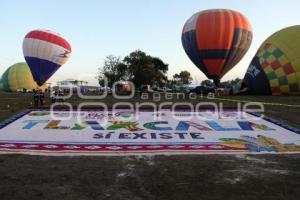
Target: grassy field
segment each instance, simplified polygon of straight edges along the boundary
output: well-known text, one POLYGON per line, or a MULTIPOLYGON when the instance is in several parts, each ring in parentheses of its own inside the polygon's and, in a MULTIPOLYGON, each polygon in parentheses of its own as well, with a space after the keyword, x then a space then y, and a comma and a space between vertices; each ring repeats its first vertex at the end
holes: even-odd
MULTIPOLYGON (((179 156, 95 157, 56 157, 13 155, 0 155, 0 200, 25 199, 68 199, 72 200, 99 199, 130 199, 134 200, 145 199, 161 199, 183 200, 200 199, 276 199, 300 199, 300 155, 277 155, 213 155, 179 156)), ((238 102, 251 101, 256 101, 268 103, 278 103, 274 105, 266 105, 265 115, 272 117, 296 127, 300 128, 300 97, 268 97, 233 96, 209 101, 221 102, 228 106, 234 105, 238 102)), ((5 119, 31 106, 32 94, 0 93, 0 121, 5 119)), ((199 97, 195 100, 179 98, 167 101, 174 102, 184 102, 188 101, 194 104, 208 99, 199 97)), ((158 104, 166 99, 164 97, 158 101, 152 98, 145 100, 135 96, 130 102, 138 102, 153 101, 158 104)), ((105 102, 110 106, 119 101, 109 96, 107 99, 98 101, 105 102)), ((67 100, 76 106, 83 101, 76 97, 67 100)))

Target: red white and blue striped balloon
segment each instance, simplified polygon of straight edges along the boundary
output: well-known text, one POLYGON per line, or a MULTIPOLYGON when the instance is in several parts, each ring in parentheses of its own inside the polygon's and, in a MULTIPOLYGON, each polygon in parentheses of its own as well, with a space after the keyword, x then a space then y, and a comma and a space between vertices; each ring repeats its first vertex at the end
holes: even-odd
POLYGON ((23 53, 26 61, 29 66, 32 73, 33 77, 37 84, 41 86, 59 69, 61 65, 65 64, 69 58, 71 53, 71 47, 69 43, 62 37, 58 34, 47 30, 33 30, 26 35, 23 42, 23 53))

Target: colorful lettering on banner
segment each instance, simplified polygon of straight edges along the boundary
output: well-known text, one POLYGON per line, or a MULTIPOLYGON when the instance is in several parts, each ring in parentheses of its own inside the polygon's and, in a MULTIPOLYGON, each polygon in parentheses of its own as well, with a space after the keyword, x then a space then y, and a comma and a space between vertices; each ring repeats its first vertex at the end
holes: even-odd
POLYGON ((229 128, 225 128, 223 127, 219 124, 214 121, 206 121, 207 124, 212 128, 217 131, 239 131, 242 129, 234 127, 229 128))
POLYGON ((108 126, 106 130, 115 130, 119 129, 124 128, 130 131, 139 131, 144 130, 138 127, 138 123, 136 122, 132 122, 116 121, 111 121, 112 125, 108 126))
POLYGON ((61 120, 53 120, 51 121, 50 121, 46 127, 43 129, 62 129, 60 130, 70 129, 70 127, 68 126, 59 126, 59 122, 60 124, 61 120))
POLYGON ((22 129, 30 129, 37 125, 37 124, 42 123, 47 123, 50 121, 48 120, 27 120, 23 122, 26 123, 25 127, 24 125, 22 129))
POLYGON ((164 131, 172 130, 172 128, 170 127, 160 127, 155 125, 164 124, 168 124, 168 121, 158 121, 156 122, 152 122, 146 123, 145 122, 144 127, 151 130, 164 131))
POLYGON ((270 128, 267 126, 263 124, 257 124, 252 122, 248 122, 252 125, 251 126, 257 129, 260 129, 265 131, 276 130, 271 128, 270 128))
POLYGON ((94 130, 106 130, 96 121, 84 121, 80 123, 77 123, 74 125, 75 126, 70 129, 72 130, 81 130, 87 128, 89 126, 94 130))
POLYGON ((267 126, 263 124, 257 124, 252 122, 246 121, 239 121, 237 122, 239 126, 240 126, 242 130, 246 130, 251 131, 249 130, 253 131, 255 127, 255 129, 256 129, 265 130, 263 131, 267 131, 276 130, 271 128, 270 128, 267 126))
POLYGON ((85 123, 90 126, 93 130, 106 130, 96 121, 86 121, 85 123))
MULTIPOLYGON (((27 120, 23 122, 27 124, 21 128, 24 129, 30 129, 34 128, 37 124, 44 123, 48 123, 44 129, 61 129, 66 130, 64 129, 77 130, 82 130, 89 127, 93 130, 116 130, 124 128, 130 131, 140 131, 145 129, 138 127, 138 122, 133 122, 127 121, 129 122, 119 121, 112 121, 110 125, 106 129, 100 125, 98 121, 92 120, 84 121, 80 123, 75 123, 72 127, 66 126, 59 126, 62 120, 27 120)), ((236 123, 239 127, 224 127, 215 121, 211 120, 212 121, 205 121, 210 127, 210 128, 199 123, 188 121, 179 121, 177 125, 174 130, 179 131, 188 131, 192 127, 198 130, 203 131, 242 131, 240 130, 247 131, 253 131, 257 129, 265 131, 272 131, 276 129, 271 128, 264 124, 258 124, 253 122, 245 121, 237 121, 236 123)), ((174 129, 169 126, 160 126, 163 125, 167 125, 170 123, 167 121, 158 121, 154 122, 147 122, 143 125, 146 129, 158 131, 170 131, 174 129)))
POLYGON ((82 130, 86 128, 87 127, 87 123, 85 122, 81 122, 83 123, 75 123, 75 125, 70 129, 73 130, 82 130))
POLYGON ((177 126, 176 129, 176 131, 188 131, 189 127, 191 126, 199 130, 204 131, 209 131, 213 130, 209 128, 200 124, 194 122, 188 121, 180 121, 177 126))

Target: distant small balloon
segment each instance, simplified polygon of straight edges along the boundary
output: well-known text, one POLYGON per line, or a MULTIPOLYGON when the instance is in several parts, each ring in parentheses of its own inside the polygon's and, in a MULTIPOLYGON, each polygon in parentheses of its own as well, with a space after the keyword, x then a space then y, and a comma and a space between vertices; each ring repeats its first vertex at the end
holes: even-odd
POLYGON ((43 85, 60 67, 62 65, 66 63, 70 56, 72 50, 70 44, 62 37, 58 34, 47 30, 33 30, 26 35, 23 42, 23 53, 26 61, 29 66, 32 73, 33 78, 39 86, 43 85))
POLYGON ((249 48, 252 40, 252 33, 251 26, 247 19, 240 13, 232 10, 222 9, 214 9, 212 10, 207 10, 196 13, 188 19, 183 28, 182 37, 182 44, 184 49, 188 56, 192 61, 209 79, 213 79, 216 84, 218 84, 221 78, 237 64, 242 58, 249 48))

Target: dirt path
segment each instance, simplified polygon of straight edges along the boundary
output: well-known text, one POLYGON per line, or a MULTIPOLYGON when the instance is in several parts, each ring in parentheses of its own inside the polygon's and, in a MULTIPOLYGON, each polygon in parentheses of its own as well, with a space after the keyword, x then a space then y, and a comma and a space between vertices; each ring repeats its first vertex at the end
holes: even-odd
POLYGON ((68 199, 72 200, 79 199, 151 199, 191 200, 196 199, 236 199, 298 199, 300 195, 300 174, 299 170, 300 162, 300 155, 233 155, 173 156, 137 157, 45 157, 14 155, 1 155, 0 160, 0 194, 1 200, 22 199, 68 199))

